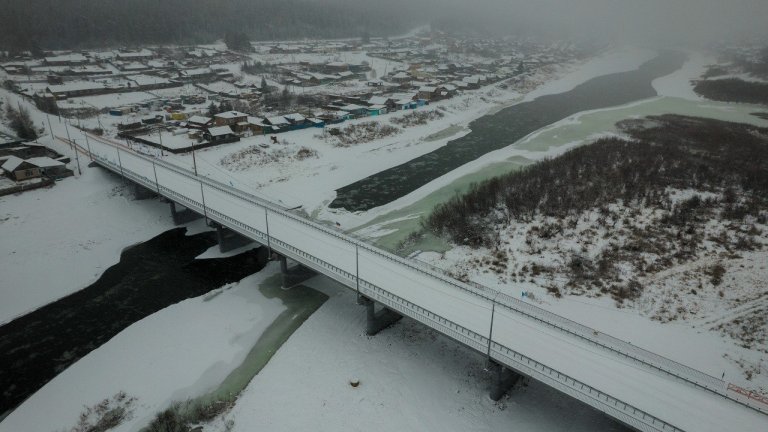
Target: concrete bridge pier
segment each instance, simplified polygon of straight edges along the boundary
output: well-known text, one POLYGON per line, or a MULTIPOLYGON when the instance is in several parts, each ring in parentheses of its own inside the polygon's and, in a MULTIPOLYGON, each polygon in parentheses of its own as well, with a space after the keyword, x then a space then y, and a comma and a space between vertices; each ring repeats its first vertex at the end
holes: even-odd
POLYGON ((210 222, 210 226, 216 229, 220 253, 225 253, 252 243, 252 240, 239 234, 232 230, 214 222, 210 222))
POLYGON ((378 311, 376 311, 376 302, 366 297, 360 296, 358 299, 358 304, 366 306, 366 312, 367 316, 366 325, 366 334, 370 336, 376 335, 377 333, 399 321, 403 316, 393 310, 383 307, 378 311))
POLYGON ((492 386, 489 393, 490 400, 497 401, 504 397, 509 391, 522 377, 520 374, 490 359, 488 369, 494 374, 492 386))
POLYGON ((148 199, 155 198, 157 195, 156 191, 151 190, 134 182, 130 182, 130 189, 136 201, 137 200, 144 200, 148 199))
POLYGON ((198 214, 191 210, 186 208, 182 208, 181 210, 177 210, 175 201, 169 201, 172 215, 173 221, 176 226, 180 225, 202 218, 203 216, 198 214))
POLYGON ((282 277, 282 287, 285 289, 291 288, 317 275, 316 272, 298 263, 293 266, 288 266, 288 259, 284 256, 278 254, 278 260, 279 258, 282 277))

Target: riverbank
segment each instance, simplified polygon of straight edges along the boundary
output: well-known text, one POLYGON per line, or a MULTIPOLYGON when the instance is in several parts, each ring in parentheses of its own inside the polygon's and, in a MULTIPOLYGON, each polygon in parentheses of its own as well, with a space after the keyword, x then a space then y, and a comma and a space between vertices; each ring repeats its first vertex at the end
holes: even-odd
POLYGON ((100 168, 83 168, 83 175, 58 181, 53 188, 30 191, 20 195, 0 197, 0 256, 3 262, 3 282, 0 286, 0 325, 81 289, 96 281, 107 268, 118 262, 123 248, 155 236, 174 227, 168 206, 159 200, 136 201, 120 179, 100 168))
MULTIPOLYGON (((62 372, 26 401, 0 423, 0 431, 36 430, 53 431, 74 426, 84 406, 91 406, 121 391, 137 400, 130 417, 114 431, 137 431, 148 424, 157 412, 168 407, 174 401, 183 401, 213 392, 229 379, 228 392, 248 382, 250 376, 240 379, 232 376, 233 371, 241 371, 246 359, 254 359, 253 348, 260 338, 287 308, 275 291, 280 289, 279 265, 273 263, 257 274, 248 277, 239 282, 227 285, 206 295, 183 301, 168 307, 130 326, 62 372), (257 287, 270 285, 267 295, 257 287)), ((264 351, 271 354, 277 350, 273 345, 264 351)), ((283 321, 295 321, 292 314, 283 321)))

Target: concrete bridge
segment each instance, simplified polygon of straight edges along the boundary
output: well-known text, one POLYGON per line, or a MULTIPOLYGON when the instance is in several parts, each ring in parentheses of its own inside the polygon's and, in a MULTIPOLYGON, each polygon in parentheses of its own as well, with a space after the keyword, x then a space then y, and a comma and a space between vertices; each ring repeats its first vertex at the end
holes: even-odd
POLYGON ((521 375, 537 380, 587 404, 638 431, 715 431, 768 432, 768 398, 630 344, 489 288, 460 282, 422 264, 394 255, 295 214, 252 194, 204 177, 164 161, 138 154, 113 141, 88 134, 88 149, 81 148, 94 162, 171 201, 175 218, 190 217, 192 211, 218 225, 222 244, 239 236, 258 242, 283 258, 284 271, 287 258, 339 282, 356 292, 360 303, 367 306, 368 333, 374 333, 402 316, 407 316, 481 353, 497 373, 497 383, 490 396, 498 399, 521 375), (175 202, 188 209, 177 210, 175 202))

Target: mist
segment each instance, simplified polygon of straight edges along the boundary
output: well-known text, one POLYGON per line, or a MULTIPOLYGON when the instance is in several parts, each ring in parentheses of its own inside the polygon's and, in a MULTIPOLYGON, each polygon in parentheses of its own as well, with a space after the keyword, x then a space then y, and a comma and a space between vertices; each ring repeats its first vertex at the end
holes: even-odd
POLYGON ((534 1, 512 0, 476 0, 469 4, 456 0, 440 1, 446 17, 451 15, 472 27, 490 30, 498 34, 513 34, 537 36, 560 39, 597 40, 639 43, 662 47, 681 45, 698 45, 722 42, 740 42, 766 38, 768 30, 765 24, 768 20, 768 2, 761 0, 651 0, 640 1, 626 0, 538 0, 534 1))

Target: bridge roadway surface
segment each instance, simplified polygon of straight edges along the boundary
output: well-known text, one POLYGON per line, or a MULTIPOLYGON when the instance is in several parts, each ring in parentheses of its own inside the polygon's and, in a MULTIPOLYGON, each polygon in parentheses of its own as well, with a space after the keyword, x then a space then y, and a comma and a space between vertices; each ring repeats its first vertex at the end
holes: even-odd
POLYGON ((459 282, 427 266, 399 257, 292 213, 259 197, 204 177, 162 160, 138 154, 116 142, 89 134, 88 144, 94 160, 102 166, 168 198, 339 282, 367 297, 420 322, 488 356, 493 360, 569 395, 640 431, 713 431, 768 432, 768 399, 678 363, 488 288, 459 282))

